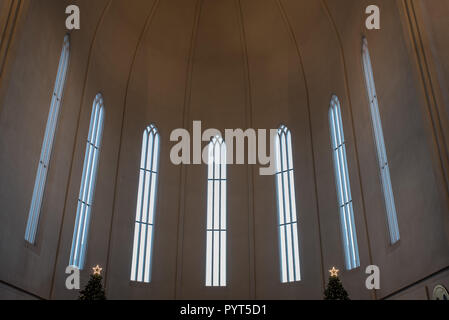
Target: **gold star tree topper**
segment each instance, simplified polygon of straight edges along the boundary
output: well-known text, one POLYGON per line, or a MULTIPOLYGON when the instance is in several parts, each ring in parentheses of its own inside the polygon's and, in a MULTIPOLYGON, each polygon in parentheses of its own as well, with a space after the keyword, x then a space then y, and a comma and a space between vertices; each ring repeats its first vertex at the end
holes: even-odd
POLYGON ((96 275, 101 276, 101 271, 103 270, 98 264, 96 267, 92 268, 93 270, 93 274, 96 275))
POLYGON ((334 267, 330 270, 329 271, 331 275, 331 277, 338 277, 338 274, 340 270, 339 270, 334 267))

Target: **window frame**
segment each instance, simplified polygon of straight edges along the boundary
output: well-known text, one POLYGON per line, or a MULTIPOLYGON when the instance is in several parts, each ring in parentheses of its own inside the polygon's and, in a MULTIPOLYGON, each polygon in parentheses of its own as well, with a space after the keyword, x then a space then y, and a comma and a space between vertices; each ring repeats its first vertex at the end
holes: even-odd
POLYGON ((301 275, 302 267, 301 269, 299 222, 296 204, 296 192, 293 155, 292 138, 291 132, 286 125, 281 125, 278 130, 275 140, 276 164, 276 171, 275 175, 276 185, 276 197, 278 217, 279 251, 281 275, 281 283, 289 283, 300 282, 302 279, 301 275), (287 185, 284 180, 288 180, 287 185))
POLYGON ((76 267, 81 270, 84 268, 85 261, 88 244, 89 231, 91 218, 92 208, 94 204, 95 192, 98 175, 99 162, 101 154, 101 148, 104 128, 105 112, 103 96, 99 93, 95 98, 93 104, 89 128, 89 132, 86 144, 85 156, 78 200, 77 201, 77 209, 71 248, 69 265, 76 267))
POLYGON ((345 256, 346 270, 352 270, 360 267, 360 260, 356 227, 354 213, 354 208, 351 187, 346 148, 347 143, 345 139, 341 109, 341 105, 337 95, 332 95, 329 111, 329 118, 331 146, 333 156, 334 172, 337 196, 339 210, 342 239, 345 256))
POLYGON ((160 162, 160 135, 156 126, 152 124, 145 129, 143 134, 141 156, 139 175, 139 181, 137 197, 132 260, 130 281, 140 283, 149 284, 152 280, 152 274, 154 247, 154 242, 155 226, 157 203, 158 183, 160 162), (146 218, 142 218, 145 210, 147 211, 146 218), (145 242, 142 237, 145 232, 145 242), (146 246, 142 249, 143 243, 146 246), (148 194, 145 198, 145 196, 148 190, 148 194))
POLYGON ((370 107, 371 119, 375 143, 383 195, 386 213, 390 239, 390 244, 393 245, 400 241, 400 233, 394 194, 391 180, 390 169, 385 142, 377 94, 374 77, 374 73, 367 39, 363 36, 362 43, 362 67, 364 74, 366 90, 370 107))
POLYGON ((64 38, 63 45, 59 61, 58 69, 53 91, 51 101, 44 137, 41 149, 41 153, 38 164, 33 193, 30 206, 25 234, 25 241, 30 244, 35 244, 46 186, 47 179, 54 143, 56 133, 58 125, 64 91, 66 83, 70 60, 70 36, 67 34, 64 38))
POLYGON ((227 207, 227 149, 226 142, 219 136, 214 136, 208 146, 208 162, 207 166, 208 170, 207 179, 207 211, 206 234, 206 273, 205 286, 208 287, 222 288, 227 286, 227 229, 228 224, 227 207), (215 205, 218 198, 219 204, 215 205), (218 245, 215 244, 218 239, 218 245))

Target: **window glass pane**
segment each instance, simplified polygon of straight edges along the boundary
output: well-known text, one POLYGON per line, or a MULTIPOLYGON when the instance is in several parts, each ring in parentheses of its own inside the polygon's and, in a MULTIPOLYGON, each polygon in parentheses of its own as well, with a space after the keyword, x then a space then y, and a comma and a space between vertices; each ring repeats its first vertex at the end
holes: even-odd
POLYGON ((345 140, 342 120, 340 103, 337 97, 333 95, 330 107, 329 114, 331 141, 334 163, 336 185, 339 209, 344 252, 345 256, 346 267, 349 271, 360 266, 356 231, 354 217, 349 175, 346 152, 346 144, 345 140))
POLYGON ((385 144, 377 96, 374 80, 374 76, 371 61, 367 40, 363 38, 363 49, 362 47, 363 62, 366 84, 370 105, 373 128, 378 157, 381 178, 385 204, 390 235, 390 240, 393 245, 400 240, 400 236, 396 210, 394 196, 391 181, 389 166, 385 144))
POLYGON ((298 231, 296 206, 292 144, 291 133, 286 126, 281 126, 278 131, 278 134, 275 140, 276 156, 276 183, 278 210, 279 228, 279 242, 281 273, 281 283, 296 282, 301 280, 298 231))
POLYGON ((57 74, 51 101, 50 107, 40 158, 38 165, 34 188, 28 218, 25 235, 25 239, 28 243, 35 244, 37 230, 44 192, 53 144, 59 116, 63 91, 65 84, 70 52, 70 40, 68 34, 64 39, 64 41, 59 63, 57 74))
POLYGON ((151 125, 145 130, 142 141, 141 162, 139 177, 138 194, 136 208, 136 219, 133 250, 131 276, 131 281, 147 283, 151 283, 152 260, 154 239, 154 228, 156 205, 157 185, 159 158, 159 134, 155 126, 151 125))
POLYGON ((217 136, 212 139, 209 145, 208 158, 207 216, 206 273, 206 286, 223 287, 227 286, 226 261, 227 239, 226 234, 227 224, 226 201, 226 190, 227 186, 226 175, 226 145, 222 138, 217 136))
POLYGON ((104 116, 104 107, 102 95, 98 94, 94 100, 88 138, 86 146, 86 150, 81 183, 75 224, 70 257, 70 265, 83 270, 87 245, 90 221, 91 211, 93 203, 98 167, 104 116))

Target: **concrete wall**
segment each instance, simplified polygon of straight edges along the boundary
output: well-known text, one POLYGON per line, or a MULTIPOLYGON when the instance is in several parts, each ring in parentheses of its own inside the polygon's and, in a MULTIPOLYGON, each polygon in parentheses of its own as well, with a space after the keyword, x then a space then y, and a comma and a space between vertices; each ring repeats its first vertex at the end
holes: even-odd
MULTIPOLYGON (((406 293, 401 290, 414 285, 420 293, 425 284, 420 281, 449 266, 449 244, 445 222, 448 210, 447 194, 426 102, 400 3, 386 0, 378 1, 382 11, 382 30, 368 32, 364 27, 364 11, 369 1, 349 0, 305 1, 283 0, 240 0, 220 1, 198 0, 74 1, 82 10, 81 30, 71 32, 71 56, 68 77, 50 166, 36 247, 26 246, 23 238, 56 70, 63 38, 66 0, 29 1, 20 32, 14 38, 16 49, 7 66, 9 71, 0 84, 0 151, 0 221, 0 281, 0 298, 11 296, 2 288, 9 285, 42 298, 73 299, 78 293, 65 290, 65 268, 68 264, 87 134, 93 99, 98 91, 104 95, 106 116, 97 187, 92 215, 86 266, 101 265, 104 269, 108 298, 116 299, 321 299, 331 266, 345 269, 329 133, 328 110, 332 94, 336 94, 341 101, 361 263, 361 268, 340 275, 353 299, 384 298, 406 293), (275 184, 273 177, 259 176, 257 166, 229 166, 228 193, 228 283, 227 288, 205 288, 206 166, 174 166, 169 159, 171 130, 182 127, 191 129, 193 120, 201 120, 204 128, 276 128, 285 123, 292 132, 303 280, 299 283, 283 285, 280 281, 275 184), (149 286, 129 282, 142 132, 152 122, 159 128, 162 140, 154 254, 153 281, 149 286), (361 36, 369 40, 401 234, 401 243, 390 247, 386 217, 361 60, 361 36), (365 289, 365 267, 371 264, 377 264, 382 270, 382 289, 375 295, 365 289)), ((444 50, 436 46, 435 53, 445 56, 444 50)), ((84 284, 90 272, 88 267, 83 273, 84 284)))
POLYGON ((444 100, 445 101, 440 102, 446 106, 445 110, 447 115, 449 103, 449 63, 447 57, 449 53, 449 45, 444 30, 448 30, 449 24, 447 17, 449 13, 449 3, 443 0, 431 1, 421 1, 423 0, 417 2, 417 12, 416 13, 422 21, 422 29, 423 37, 426 42, 427 53, 429 54, 429 62, 435 75, 435 86, 439 94, 441 94, 444 100))

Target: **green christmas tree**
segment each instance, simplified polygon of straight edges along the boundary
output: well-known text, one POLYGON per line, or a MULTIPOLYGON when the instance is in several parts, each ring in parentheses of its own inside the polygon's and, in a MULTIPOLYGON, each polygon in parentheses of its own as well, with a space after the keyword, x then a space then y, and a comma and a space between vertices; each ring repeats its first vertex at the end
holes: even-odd
POLYGON ((80 291, 79 300, 90 301, 106 300, 105 292, 102 283, 103 278, 101 274, 102 269, 97 265, 94 269, 93 267, 94 273, 90 277, 90 279, 87 284, 84 290, 80 291))
POLYGON ((347 292, 344 288, 342 283, 339 278, 338 275, 339 270, 338 270, 334 267, 330 271, 331 275, 329 279, 329 282, 326 289, 324 293, 324 299, 327 300, 350 300, 350 299, 347 292))

